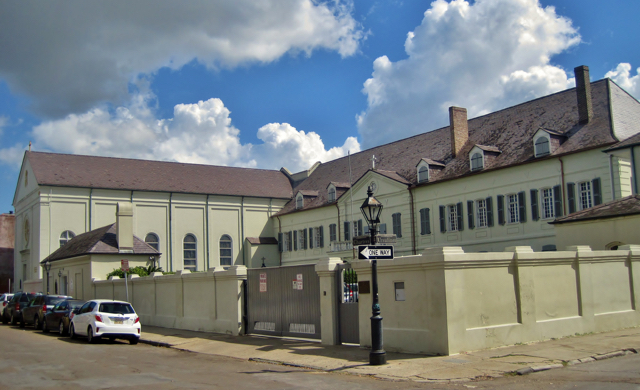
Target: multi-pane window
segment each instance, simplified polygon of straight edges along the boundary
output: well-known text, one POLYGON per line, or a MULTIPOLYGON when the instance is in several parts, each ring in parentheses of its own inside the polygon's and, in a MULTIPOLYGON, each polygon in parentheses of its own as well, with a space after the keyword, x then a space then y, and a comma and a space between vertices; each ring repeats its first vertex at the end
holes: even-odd
POLYGON ((580 210, 585 209, 592 207, 592 201, 591 182, 582 182, 578 184, 579 208, 580 210))
POLYGON ((402 237, 401 224, 401 213, 395 213, 393 214, 392 215, 392 220, 393 234, 394 234, 398 237, 402 237))
POLYGON ((197 259, 197 242, 196 237, 192 234, 187 234, 183 241, 183 262, 185 270, 196 271, 197 259))
POLYGON ((155 249, 159 251, 159 240, 158 236, 154 233, 148 233, 145 237, 145 243, 146 243, 155 249))
POLYGON ((364 234, 363 229, 362 219, 361 219, 357 221, 354 221, 354 236, 360 236, 364 234))
POLYGON ((507 196, 507 223, 517 223, 520 221, 519 210, 519 205, 518 198, 517 194, 511 194, 507 196))
POLYGON ((544 219, 555 218, 554 201, 554 197, 553 190, 550 188, 541 190, 542 212, 542 218, 544 219))
POLYGON ((457 231, 458 229, 458 210, 456 205, 450 205, 448 206, 447 207, 448 211, 447 216, 448 214, 448 223, 449 231, 457 231))
POLYGON ((220 265, 232 265, 232 238, 228 235, 223 235, 220 239, 220 265))
POLYGON ((474 153, 472 157, 471 158, 471 170, 475 170, 484 168, 483 167, 483 157, 481 153, 474 153))
POLYGON ((321 247, 321 229, 317 227, 315 228, 313 228, 313 233, 314 247, 317 248, 321 247))
POLYGON ((548 155, 550 152, 549 144, 549 140, 545 137, 540 137, 536 139, 535 144, 535 153, 536 157, 541 156, 548 155))
POLYGON ((330 187, 328 193, 328 201, 330 202, 334 202, 336 199, 336 191, 334 187, 330 187))
POLYGON ((75 237, 75 233, 69 230, 65 230, 67 231, 62 232, 59 242, 60 242, 60 247, 64 246, 65 244, 73 238, 75 237))
POLYGON ((297 248, 298 250, 302 250, 306 249, 306 244, 305 240, 306 236, 306 230, 304 229, 297 231, 297 241, 298 239, 297 248))
POLYGON ((335 224, 330 224, 329 227, 329 232, 330 238, 329 236, 330 242, 338 241, 337 240, 337 225, 335 224))
POLYGON ((486 199, 481 199, 476 201, 476 226, 479 228, 486 227, 488 226, 487 211, 487 204, 486 199))
POLYGON ((282 252, 286 252, 290 251, 291 243, 291 237, 290 232, 288 232, 282 234, 282 252))

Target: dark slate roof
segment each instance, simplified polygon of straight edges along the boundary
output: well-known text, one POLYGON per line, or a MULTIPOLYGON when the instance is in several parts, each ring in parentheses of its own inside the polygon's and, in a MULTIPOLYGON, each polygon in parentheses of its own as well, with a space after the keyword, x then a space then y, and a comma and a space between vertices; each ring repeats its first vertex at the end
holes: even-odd
MULTIPOLYGON (((607 79, 591 83, 593 118, 587 124, 579 124, 576 90, 573 88, 468 120, 469 139, 454 159, 451 152, 451 138, 448 126, 350 155, 353 183, 371 168, 371 156, 376 155, 376 169, 394 172, 411 185, 418 186, 427 185, 475 174, 557 156, 610 145, 617 141, 612 132, 608 88, 620 88, 607 79), (549 129, 567 138, 553 154, 540 158, 534 158, 533 136, 540 128, 549 129), (501 151, 486 169, 470 172, 468 153, 477 144, 489 145, 501 151), (441 170, 433 172, 428 183, 417 183, 416 165, 422 158, 443 162, 446 166, 441 170)), ((318 190, 320 196, 306 203, 302 210, 320 207, 327 205, 327 186, 332 181, 349 182, 349 157, 344 157, 319 165, 305 181, 298 185, 294 190, 318 190)), ((277 215, 295 212, 295 202, 289 202, 277 215)))
POLYGON ((631 137, 630 137, 623 141, 615 144, 606 150, 604 151, 610 151, 627 148, 640 145, 640 133, 639 133, 635 135, 631 137))
POLYGON ((479 148, 484 151, 497 153, 501 153, 501 152, 498 148, 494 146, 490 146, 477 144, 475 146, 479 148))
POLYGON ((290 199, 293 193, 289 179, 281 171, 181 163, 92 156, 60 154, 37 152, 25 152, 31 165, 36 179, 39 185, 109 189, 223 195, 267 197, 290 199))
POLYGON ((590 220, 605 219, 640 214, 640 195, 636 194, 595 206, 591 208, 575 212, 564 217, 557 219, 550 223, 555 224, 560 224, 574 222, 578 222, 590 220))
POLYGON ((277 245, 278 243, 277 239, 273 237, 247 237, 247 239, 251 245, 277 245))
MULTIPOLYGON (((59 260, 85 255, 94 254, 118 254, 119 252, 116 236, 116 225, 115 223, 78 235, 72 239, 63 246, 51 254, 40 263, 43 263, 48 260, 53 262, 59 260)), ((134 243, 133 254, 140 255, 161 255, 158 251, 134 235, 134 243)))

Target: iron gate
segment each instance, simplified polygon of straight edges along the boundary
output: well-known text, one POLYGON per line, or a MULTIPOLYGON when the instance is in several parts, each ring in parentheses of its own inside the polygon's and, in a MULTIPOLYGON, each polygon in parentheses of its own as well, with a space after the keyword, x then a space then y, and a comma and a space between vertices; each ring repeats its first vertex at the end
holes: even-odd
POLYGON ((358 291, 357 276, 355 272, 347 262, 338 266, 338 272, 336 272, 336 286, 338 286, 337 299, 339 303, 338 313, 339 329, 339 338, 340 343, 348 343, 359 344, 359 327, 358 304, 358 291))
POLYGON ((319 278, 315 270, 315 265, 305 265, 301 266, 291 266, 247 269, 247 290, 246 297, 247 333, 282 336, 313 338, 321 339, 320 318, 320 285, 319 278))

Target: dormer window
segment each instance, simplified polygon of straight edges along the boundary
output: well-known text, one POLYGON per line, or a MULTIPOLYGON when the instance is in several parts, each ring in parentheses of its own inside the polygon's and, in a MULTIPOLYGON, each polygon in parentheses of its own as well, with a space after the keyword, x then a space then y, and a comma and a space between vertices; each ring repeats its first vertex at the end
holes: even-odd
POLYGON ((535 151, 535 157, 539 157, 544 156, 550 154, 550 149, 549 140, 546 136, 541 136, 536 139, 534 143, 535 151))
POLYGON ((298 194, 298 195, 296 198, 296 209, 302 209, 304 205, 304 198, 302 194, 298 194))
POLYGON ((336 191, 335 187, 331 186, 328 191, 328 201, 331 202, 335 202, 336 198, 336 191))
POLYGON ((471 157, 471 170, 473 171, 483 169, 484 165, 483 157, 482 153, 478 152, 475 152, 471 157))
POLYGON ((429 170, 428 166, 424 165, 425 166, 421 166, 418 171, 418 182, 427 182, 429 179, 429 170))

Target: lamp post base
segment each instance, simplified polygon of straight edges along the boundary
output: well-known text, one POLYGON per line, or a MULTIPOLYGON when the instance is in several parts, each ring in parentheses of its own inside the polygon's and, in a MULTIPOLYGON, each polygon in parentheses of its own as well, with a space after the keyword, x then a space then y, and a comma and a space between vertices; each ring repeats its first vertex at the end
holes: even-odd
POLYGON ((382 351, 371 351, 369 356, 370 364, 371 365, 383 365, 387 363, 386 360, 386 353, 383 349, 382 351))

